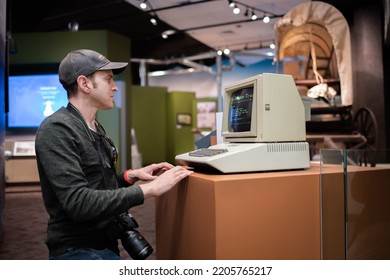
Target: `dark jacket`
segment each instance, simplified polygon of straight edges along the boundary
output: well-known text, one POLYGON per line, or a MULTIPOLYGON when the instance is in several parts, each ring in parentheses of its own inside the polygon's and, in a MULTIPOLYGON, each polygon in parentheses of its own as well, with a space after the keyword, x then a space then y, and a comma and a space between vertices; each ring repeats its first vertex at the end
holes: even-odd
POLYGON ((110 155, 102 136, 86 127, 85 122, 63 107, 43 121, 36 135, 36 153, 43 198, 49 217, 46 242, 50 255, 57 255, 69 248, 93 248, 97 249, 110 248, 118 253, 117 241, 107 237, 106 230, 113 218, 134 206, 142 204, 144 200, 143 192, 138 185, 128 186, 123 179, 123 174, 116 174, 114 169, 102 165, 102 160, 110 163, 110 155))

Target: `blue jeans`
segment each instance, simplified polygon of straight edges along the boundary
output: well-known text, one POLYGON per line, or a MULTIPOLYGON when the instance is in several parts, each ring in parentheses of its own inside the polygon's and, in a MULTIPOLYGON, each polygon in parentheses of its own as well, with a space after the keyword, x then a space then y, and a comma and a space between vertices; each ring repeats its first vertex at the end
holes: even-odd
POLYGON ((86 249, 68 249, 65 253, 55 256, 50 256, 49 259, 52 260, 122 260, 122 258, 114 252, 108 249, 98 250, 93 249, 89 248, 84 248, 86 249))

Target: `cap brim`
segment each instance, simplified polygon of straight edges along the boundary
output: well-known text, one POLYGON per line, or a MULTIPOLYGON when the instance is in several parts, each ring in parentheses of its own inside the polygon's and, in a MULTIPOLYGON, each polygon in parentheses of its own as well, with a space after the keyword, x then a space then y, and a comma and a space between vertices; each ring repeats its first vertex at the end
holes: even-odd
POLYGON ((126 66, 127 68, 128 63, 120 62, 109 62, 109 63, 98 69, 101 70, 112 70, 114 74, 118 74, 125 70, 126 66))

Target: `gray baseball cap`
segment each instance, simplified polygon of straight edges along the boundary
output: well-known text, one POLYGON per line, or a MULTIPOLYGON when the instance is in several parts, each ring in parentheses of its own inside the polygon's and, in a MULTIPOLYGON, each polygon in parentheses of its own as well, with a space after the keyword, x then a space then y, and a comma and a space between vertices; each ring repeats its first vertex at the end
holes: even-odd
POLYGON ((76 82, 78 77, 81 75, 87 76, 93 73, 98 70, 112 70, 114 74, 118 74, 122 72, 126 67, 129 63, 121 62, 113 62, 109 61, 106 57, 99 53, 95 51, 86 49, 79 49, 81 50, 76 50, 69 53, 67 55, 61 62, 59 66, 59 79, 61 83, 65 89, 76 82))

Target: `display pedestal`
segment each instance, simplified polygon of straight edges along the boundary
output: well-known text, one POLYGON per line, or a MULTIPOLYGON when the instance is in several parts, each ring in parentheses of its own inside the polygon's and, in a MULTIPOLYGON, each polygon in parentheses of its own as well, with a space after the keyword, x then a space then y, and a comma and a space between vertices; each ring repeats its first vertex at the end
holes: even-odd
MULTIPOLYGON (((306 170, 271 172, 225 175, 214 175, 195 173, 164 195, 156 199, 156 239, 157 243, 156 254, 157 259, 200 259, 204 260, 215 259, 272 259, 276 260, 297 259, 344 259, 344 210, 343 206, 344 174, 339 167, 321 167, 317 164, 311 164, 310 168, 306 170), (328 188, 324 199, 320 185, 321 178, 333 183, 333 189, 328 188), (326 211, 332 209, 333 216, 324 215, 326 219, 322 221, 322 210, 326 211), (322 241, 322 232, 327 233, 322 241)), ((376 176, 375 171, 362 172, 362 176, 376 176)), ((370 168, 356 167, 356 172, 364 171, 370 168)))

